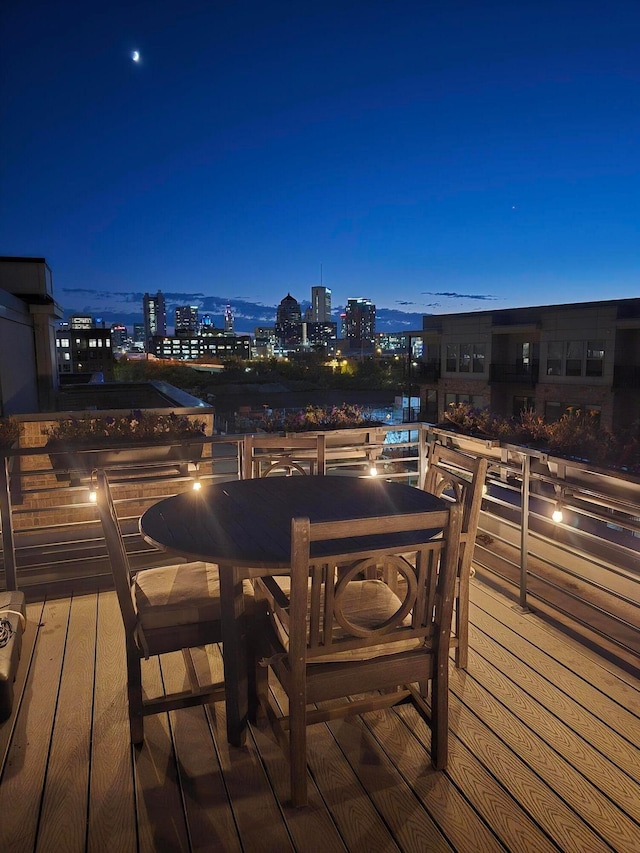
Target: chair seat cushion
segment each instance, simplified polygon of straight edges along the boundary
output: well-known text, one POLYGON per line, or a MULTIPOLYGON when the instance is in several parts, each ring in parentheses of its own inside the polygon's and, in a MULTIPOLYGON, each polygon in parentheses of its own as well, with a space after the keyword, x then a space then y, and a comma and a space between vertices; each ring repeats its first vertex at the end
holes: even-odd
MULTIPOLYGON (((220 589, 218 565, 202 562, 193 562, 148 569, 138 572, 133 580, 132 595, 142 628, 148 630, 195 623, 203 621, 219 621, 221 616, 220 609, 220 589)), ((243 581, 245 609, 251 609, 253 602, 253 587, 249 581, 243 581)))
MULTIPOLYGON (((363 630, 373 630, 390 618, 399 610, 402 602, 385 582, 378 580, 353 580, 348 583, 342 597, 342 611, 348 622, 363 630)), ((423 643, 422 638, 365 645, 372 640, 363 639, 361 648, 350 649, 328 653, 316 658, 309 658, 308 663, 321 663, 360 660, 366 660, 384 655, 388 655, 419 648, 423 643)), ((282 645, 288 650, 288 633, 286 628, 278 618, 274 616, 273 623, 282 645)), ((352 637, 336 622, 333 631, 333 641, 352 637)), ((286 595, 290 593, 290 579, 286 577, 278 577, 276 581, 286 595)), ((408 627, 411 623, 411 617, 409 613, 401 624, 408 627)))

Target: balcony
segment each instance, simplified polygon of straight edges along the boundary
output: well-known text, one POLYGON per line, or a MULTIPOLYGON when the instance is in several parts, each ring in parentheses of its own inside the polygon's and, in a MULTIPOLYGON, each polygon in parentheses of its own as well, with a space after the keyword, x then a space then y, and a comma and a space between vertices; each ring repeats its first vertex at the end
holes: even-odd
POLYGON ((614 368, 613 388, 619 388, 636 389, 640 388, 640 366, 616 364, 614 368))
MULTIPOLYGON (((429 732, 410 706, 310 728, 310 807, 296 811, 287 806, 286 762, 268 727, 254 726, 243 749, 226 744, 224 707, 190 708, 145 721, 145 746, 133 752, 128 741, 123 631, 88 483, 58 482, 43 449, 23 448, 9 455, 20 458, 21 503, 13 504, 6 480, 2 492, 3 568, 29 596, 28 617, 11 716, 0 728, 0 841, 11 850, 179 850, 186 849, 314 850, 321 833, 323 850, 610 850, 637 851, 640 793, 639 483, 634 479, 517 448, 446 435, 423 424, 410 424, 410 430, 384 429, 358 457, 342 455, 335 445, 328 476, 363 476, 367 457, 374 455, 379 475, 420 485, 429 440, 451 441, 489 458, 490 467, 472 578, 470 666, 467 674, 451 668, 451 745, 448 771, 436 773, 429 767, 429 732), (553 525, 551 511, 561 500, 565 520, 553 525)), ((113 471, 114 493, 134 565, 166 559, 143 543, 136 530, 139 513, 161 496, 190 488, 195 477, 211 482, 239 477, 241 436, 213 436, 196 470, 150 466, 113 471)), ((146 663, 147 689, 170 689, 185 678, 180 655, 146 663)), ((220 667, 218 649, 208 647, 199 664, 204 668, 220 667)))
POLYGON ((490 368, 490 377, 489 381, 492 383, 516 383, 520 385, 534 386, 538 383, 539 369, 539 361, 534 361, 529 365, 525 365, 521 363, 491 363, 490 368))

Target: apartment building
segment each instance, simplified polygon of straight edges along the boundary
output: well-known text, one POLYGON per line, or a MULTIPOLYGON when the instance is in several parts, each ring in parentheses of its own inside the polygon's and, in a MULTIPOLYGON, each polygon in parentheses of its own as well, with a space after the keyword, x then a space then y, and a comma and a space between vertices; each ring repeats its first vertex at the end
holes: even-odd
POLYGON ((463 314, 429 315, 423 318, 424 341, 420 380, 421 416, 431 422, 442 421, 447 405, 465 402, 504 416, 516 415, 524 408, 534 409, 548 420, 557 419, 571 407, 595 413, 602 426, 611 429, 628 427, 640 420, 640 298, 476 312, 463 314))

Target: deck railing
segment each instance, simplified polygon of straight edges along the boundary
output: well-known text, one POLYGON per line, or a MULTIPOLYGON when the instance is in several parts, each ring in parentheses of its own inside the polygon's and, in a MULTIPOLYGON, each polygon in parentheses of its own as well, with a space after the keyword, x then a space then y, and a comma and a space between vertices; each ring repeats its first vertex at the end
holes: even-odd
MULTIPOLYGON (((375 475, 422 487, 431 442, 440 441, 490 460, 474 563, 481 576, 511 594, 517 607, 534 609, 628 667, 640 667, 640 479, 621 472, 604 471, 581 461, 560 459, 536 450, 463 437, 421 422, 355 431, 344 430, 328 434, 327 472, 329 476, 368 476, 375 475), (552 521, 553 510, 562 510, 562 520, 552 521)), ((25 447, 0 453, 0 528, 3 536, 0 587, 20 587, 32 597, 58 595, 110 585, 110 572, 95 506, 90 500, 91 478, 79 460, 63 470, 53 468, 55 453, 44 447, 25 447)), ((138 519, 146 508, 161 498, 191 488, 196 480, 204 484, 239 478, 242 467, 242 435, 215 435, 203 439, 200 455, 173 460, 112 461, 111 474, 117 507, 134 567, 166 562, 169 557, 145 544, 138 532, 138 519)), ((175 441, 173 447, 190 443, 175 441)))

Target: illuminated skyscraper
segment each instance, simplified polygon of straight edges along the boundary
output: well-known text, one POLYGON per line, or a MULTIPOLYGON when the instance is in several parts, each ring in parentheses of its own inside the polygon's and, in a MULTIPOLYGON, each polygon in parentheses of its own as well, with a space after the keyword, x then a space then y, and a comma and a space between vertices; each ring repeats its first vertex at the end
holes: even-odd
POLYGON ((166 316, 165 297, 159 290, 155 296, 151 296, 147 293, 144 294, 143 301, 143 317, 145 329, 145 342, 147 346, 154 335, 166 336, 166 316))
POLYGON ((344 335, 346 346, 350 351, 373 351, 375 344, 375 333, 376 307, 370 300, 363 298, 352 298, 347 300, 344 318, 344 335))
POLYGON ((224 315, 224 329, 225 333, 234 334, 234 318, 232 310, 230 304, 227 304, 224 315))
POLYGON ((199 314, 197 306, 178 306, 175 310, 175 334, 197 334, 199 327, 199 314))
POLYGON ((302 323, 301 310, 298 301, 289 294, 278 305, 275 329, 275 334, 279 344, 284 348, 294 348, 300 345, 302 341, 302 323))
POLYGON ((312 300, 311 313, 311 322, 316 323, 327 323, 331 322, 331 290, 323 286, 314 286, 311 291, 312 300))

